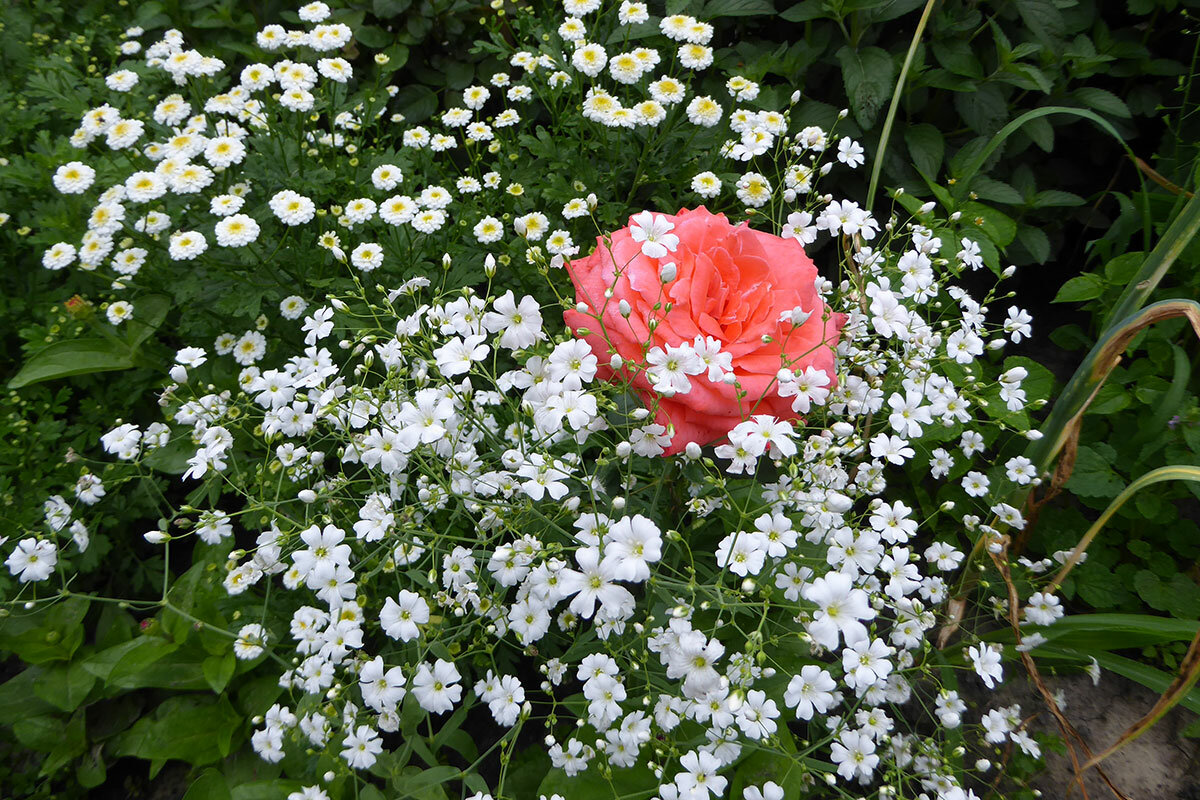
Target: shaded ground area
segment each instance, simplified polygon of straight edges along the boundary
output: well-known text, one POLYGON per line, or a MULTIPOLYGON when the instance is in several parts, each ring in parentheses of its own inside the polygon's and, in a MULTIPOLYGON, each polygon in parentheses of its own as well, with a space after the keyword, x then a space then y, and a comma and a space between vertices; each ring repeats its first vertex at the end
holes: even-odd
MULTIPOLYGON (((1150 730, 1107 759, 1102 765, 1114 785, 1132 800, 1200 800, 1200 740, 1185 738, 1181 733, 1197 716, 1177 705, 1150 730)), ((1050 691, 1062 691, 1066 701, 1064 713, 1096 753, 1109 746, 1133 723, 1139 719, 1155 704, 1158 695, 1140 685, 1106 671, 1096 687, 1085 674, 1045 678, 1050 691)), ((1062 800, 1083 797, 1075 783, 1069 754, 1047 753, 1047 770, 1033 782, 1047 800, 1062 800)), ((992 697, 992 705, 1019 702, 1027 714, 1044 708, 1041 698, 1021 673, 992 697)), ((1113 795, 1093 769, 1085 778, 1087 796, 1093 800, 1112 799, 1113 795)), ((1059 734, 1050 712, 1043 710, 1033 725, 1036 729, 1059 734)))

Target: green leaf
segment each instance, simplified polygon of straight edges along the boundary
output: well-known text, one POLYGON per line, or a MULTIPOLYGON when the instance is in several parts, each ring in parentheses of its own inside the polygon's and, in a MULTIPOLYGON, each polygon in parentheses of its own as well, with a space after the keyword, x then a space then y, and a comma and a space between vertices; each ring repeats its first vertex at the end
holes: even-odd
POLYGON ((102 785, 106 779, 106 766, 102 754, 102 746, 96 745, 89 752, 84 754, 76 766, 76 778, 82 787, 90 789, 102 785))
POLYGON ((73 596, 65 600, 43 605, 31 613, 11 613, 0 625, 0 650, 12 651, 23 661, 29 664, 43 664, 48 662, 69 660, 83 640, 83 621, 89 602, 85 597, 73 596))
POLYGON ((128 344, 130 351, 134 351, 162 325, 171 306, 171 299, 168 295, 152 294, 137 298, 134 304, 134 315, 125 324, 127 328, 125 340, 128 344))
POLYGON ((404 773, 392 779, 393 789, 402 797, 414 796, 422 793, 433 787, 454 779, 460 776, 463 771, 455 767, 441 765, 422 770, 418 768, 407 768, 404 773))
POLYGON ((791 22, 804 22, 825 17, 831 13, 823 0, 800 0, 802 1, 790 7, 779 15, 781 19, 791 22))
POLYGON ((1125 482, 1112 468, 1111 464, 1115 459, 1115 451, 1109 445, 1099 442, 1092 445, 1083 445, 1078 448, 1075 467, 1071 477, 1065 485, 1068 490, 1078 495, 1089 497, 1116 497, 1125 487, 1125 482))
POLYGON ((1121 254, 1107 262, 1104 269, 1105 275, 1109 282, 1116 284, 1127 284, 1136 274, 1147 256, 1143 250, 1121 254))
POLYGON ((1036 193, 1031 205, 1036 208, 1061 207, 1069 207, 1083 205, 1086 201, 1078 195, 1070 192, 1059 190, 1047 190, 1036 193))
POLYGON ((1019 191, 1007 183, 981 175, 976 177, 971 187, 972 192, 979 198, 983 200, 1011 205, 1020 205, 1024 203, 1025 198, 1019 191))
POLYGON ((133 354, 127 346, 117 341, 96 337, 56 342, 31 355, 17 374, 8 383, 9 389, 17 389, 44 381, 77 375, 90 374, 107 371, 130 369, 134 366, 133 354))
POLYGON ((1007 247, 1016 236, 1017 226, 1012 218, 995 209, 977 202, 970 202, 961 207, 963 222, 982 231, 1000 248, 1007 247))
POLYGON ((205 770, 193 781, 184 795, 182 800, 232 800, 233 795, 223 774, 218 769, 210 768, 205 770))
POLYGON ((82 663, 75 662, 70 664, 58 664, 46 670, 34 685, 33 690, 38 697, 66 712, 74 711, 85 699, 97 678, 85 669, 82 663))
POLYGON ((891 92, 894 67, 891 56, 885 51, 877 47, 868 47, 857 50, 845 45, 836 54, 841 65, 844 84, 856 121, 865 130, 872 128, 891 92))
POLYGON ((207 657, 202 663, 202 669, 205 679, 215 693, 221 693, 228 684, 236 668, 236 659, 231 648, 222 655, 215 655, 207 657))
MULTIPOLYGON (((1047 645, 1073 648, 1093 654, 1113 650, 1122 650, 1180 641, 1185 642, 1194 638, 1200 625, 1196 620, 1182 620, 1143 614, 1114 614, 1078 614, 1065 617, 1049 627, 1035 629, 1047 638, 1047 645)), ((989 641, 1012 644, 1014 639, 1011 629, 1004 628, 982 638, 989 641)))
POLYGON ((357 41, 368 48, 375 50, 381 50, 394 42, 394 34, 388 32, 376 26, 367 25, 363 25, 353 32, 357 41))
POLYGON ((1055 303, 1074 302, 1081 302, 1099 297, 1103 293, 1104 282, 1098 275, 1091 273, 1086 273, 1070 279, 1062 286, 1055 297, 1051 302, 1055 303))
POLYGON ((569 778, 562 769, 556 768, 549 771, 538 787, 537 795, 549 797, 555 793, 567 798, 605 798, 648 797, 657 790, 659 782, 648 768, 640 765, 630 768, 613 769, 611 780, 606 779, 594 769, 569 778))
POLYGON ((44 668, 35 666, 24 670, 0 685, 0 720, 13 720, 47 714, 55 709, 51 704, 43 700, 33 691, 44 672, 44 668))
POLYGON ((766 15, 774 15, 775 9, 772 0, 707 0, 699 15, 699 19, 712 19, 722 17, 736 17, 766 15))
POLYGON ((972 92, 955 93, 954 104, 962 118, 973 131, 982 135, 989 135, 1001 127, 1008 118, 1008 103, 1005 95, 999 86, 993 83, 982 83, 972 92))
POLYGON ((886 1, 875 5, 865 13, 872 23, 879 23, 893 20, 920 8, 926 0, 884 0, 886 1))
POLYGON ((1016 240, 1029 251, 1035 262, 1040 264, 1046 262, 1050 255, 1051 247, 1048 235, 1042 229, 1027 225, 1023 225, 1018 228, 1016 240))
POLYGON ((1073 91, 1070 96, 1082 104, 1099 112, 1113 116, 1125 118, 1131 118, 1131 113, 1127 105, 1116 95, 1109 91, 1094 87, 1082 87, 1073 91))
POLYGON ((924 123, 907 128, 905 132, 905 141, 909 149, 910 155, 916 168, 927 178, 936 179, 942 164, 945 148, 944 138, 940 130, 934 125, 924 123))
POLYGON ((1064 36, 1065 26, 1062 14, 1052 0, 1016 0, 1016 5, 1018 12, 1029 31, 1037 38, 1048 46, 1054 46, 1055 40, 1064 36))
POLYGON ((984 70, 975 51, 966 39, 943 39, 935 41, 932 45, 932 50, 935 57, 940 64, 954 74, 976 79, 984 79, 984 70))
POLYGON ((412 3, 412 0, 373 0, 373 11, 375 16, 380 18, 385 19, 397 16, 408 10, 412 3))
POLYGON ((426 86, 412 84, 400 90, 395 99, 396 106, 404 116, 406 121, 412 123, 423 121, 432 115, 436 111, 438 103, 436 94, 426 86))
POLYGON ((232 789, 232 800, 278 800, 300 790, 303 785, 301 781, 280 779, 274 779, 241 783, 232 789))
POLYGON ((115 756, 133 756, 149 760, 179 759, 197 765, 213 763, 229 754, 233 735, 243 721, 224 696, 218 699, 206 699, 184 696, 177 696, 166 699, 155 711, 152 717, 143 717, 129 730, 117 737, 110 746, 115 756))

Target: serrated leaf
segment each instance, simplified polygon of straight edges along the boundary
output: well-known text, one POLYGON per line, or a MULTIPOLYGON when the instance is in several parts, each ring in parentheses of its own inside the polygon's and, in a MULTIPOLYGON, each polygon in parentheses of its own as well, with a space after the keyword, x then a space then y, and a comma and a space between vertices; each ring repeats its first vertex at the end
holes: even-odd
POLYGON ((885 51, 877 47, 868 47, 857 50, 844 45, 836 54, 842 68, 842 76, 851 108, 860 127, 866 130, 873 127, 880 112, 888 100, 892 89, 894 66, 891 56, 885 51))
POLYGON ((1004 125, 1008 118, 1008 105, 1004 92, 995 83, 983 83, 978 85, 974 92, 956 94, 954 98, 955 106, 962 118, 973 131, 982 135, 992 135, 1004 125))
POLYGON ((1072 92, 1071 97, 1086 106, 1100 113, 1126 118, 1132 117, 1128 105, 1116 95, 1109 91, 1095 87, 1082 87, 1072 92))
POLYGON ((1052 0, 1016 0, 1017 10, 1026 26, 1032 34, 1048 46, 1052 46, 1058 38, 1062 37, 1065 29, 1065 25, 1062 14, 1052 0))
POLYGON ((1059 207, 1069 207, 1083 205, 1086 201, 1078 195, 1071 192, 1059 190, 1047 190, 1036 193, 1031 205, 1036 208, 1059 207))
POLYGON ((8 383, 9 389, 17 389, 44 381, 79 375, 109 371, 129 369, 134 366, 133 354, 127 346, 118 341, 96 337, 56 342, 31 355, 17 374, 8 383))
POLYGON ((1048 235, 1042 230, 1028 225, 1018 227, 1017 236, 1017 241, 1029 251, 1035 262, 1044 263, 1049 259, 1051 246, 1048 235))

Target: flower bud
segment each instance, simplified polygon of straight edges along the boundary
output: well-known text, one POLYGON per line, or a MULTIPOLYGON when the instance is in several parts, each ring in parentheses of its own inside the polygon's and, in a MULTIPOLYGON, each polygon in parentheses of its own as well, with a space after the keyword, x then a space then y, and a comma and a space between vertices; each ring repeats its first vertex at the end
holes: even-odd
POLYGON ((801 93, 800 90, 795 90, 792 94, 790 98, 791 105, 792 104, 798 103, 801 97, 801 93))
POLYGON ((614 353, 611 357, 609 363, 610 367, 614 370, 618 370, 622 368, 624 362, 622 358, 619 354, 614 353))
POLYGON ((594 211, 598 205, 598 199, 595 193, 589 193, 586 198, 586 201, 589 211, 594 211))
POLYGON ((583 314, 589 314, 590 309, 586 302, 582 302, 577 303, 575 307, 576 312, 583 314))
POLYGON ((677 274, 677 265, 673 262, 669 262, 661 266, 660 271, 660 278, 663 283, 668 283, 674 280, 677 274))
POLYGON ((494 277, 497 271, 495 258, 492 254, 488 254, 485 259, 484 266, 484 272, 486 277, 490 279, 494 277))
POLYGON ((312 504, 317 498, 316 493, 310 489, 304 489, 299 492, 297 496, 300 501, 306 504, 312 504))
POLYGON ((1001 279, 1006 279, 1010 277, 1015 273, 1017 269, 1016 265, 1010 265, 1004 269, 1001 275, 1001 279))
POLYGON ((160 531, 150 531, 144 534, 143 538, 151 544, 161 544, 167 541, 171 538, 170 535, 160 531))
POLYGON ((838 112, 838 120, 845 119, 849 112, 850 111, 844 108, 838 112))
POLYGON ((691 460, 695 460, 699 458, 701 454, 701 447, 696 441, 690 441, 685 447, 684 453, 687 459, 691 460))
POLYGON ((617 496, 612 499, 611 504, 613 509, 616 511, 623 511, 626 505, 626 499, 622 496, 617 496))
POLYGON ((186 383, 188 378, 187 367, 177 364, 170 368, 169 374, 172 380, 177 383, 186 383))
POLYGON ((631 307, 627 300, 623 299, 618 302, 618 308, 619 312, 623 317, 627 318, 631 315, 632 311, 631 307))
POLYGON ((931 212, 936 207, 936 203, 932 200, 921 205, 918 210, 917 214, 923 215, 931 212))
POLYGON ((442 265, 443 269, 447 270, 450 269, 452 263, 452 259, 449 253, 444 253, 441 260, 442 265))
POLYGON ((618 443, 615 449, 616 454, 618 457, 623 459, 628 458, 632 450, 631 444, 627 441, 623 441, 618 443))

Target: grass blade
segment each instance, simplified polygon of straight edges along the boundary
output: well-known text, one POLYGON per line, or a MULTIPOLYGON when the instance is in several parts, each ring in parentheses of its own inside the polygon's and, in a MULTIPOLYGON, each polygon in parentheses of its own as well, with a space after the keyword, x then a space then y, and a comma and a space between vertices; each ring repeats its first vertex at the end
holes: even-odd
POLYGON ((913 36, 898 78, 881 133, 878 149, 874 157, 865 208, 871 209, 876 191, 885 154, 907 75, 936 0, 927 0, 924 9, 913 36))

